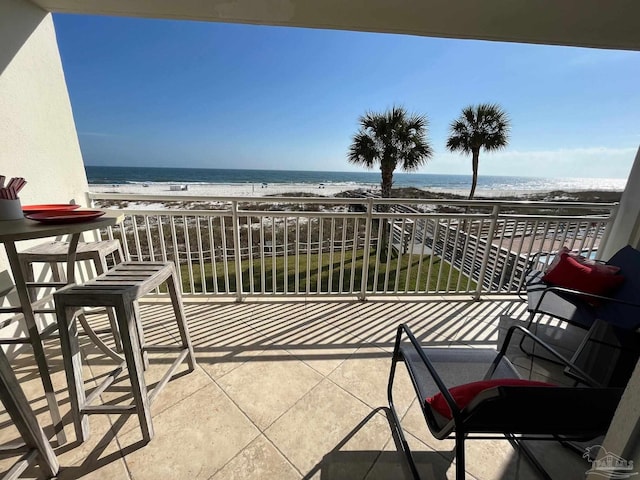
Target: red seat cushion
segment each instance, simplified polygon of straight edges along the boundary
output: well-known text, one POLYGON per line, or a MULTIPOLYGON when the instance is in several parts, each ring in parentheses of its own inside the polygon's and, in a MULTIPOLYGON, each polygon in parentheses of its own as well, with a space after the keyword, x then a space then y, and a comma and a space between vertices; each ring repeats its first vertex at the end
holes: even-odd
POLYGON ((624 276, 607 271, 585 263, 566 253, 561 253, 559 261, 555 267, 544 275, 542 280, 548 283, 558 286, 592 294, 605 296, 617 289, 624 281, 624 276))
MULTIPOLYGON (((461 409, 465 408, 478 394, 485 390, 500 386, 523 386, 546 387, 555 385, 549 383, 522 379, 505 378, 501 379, 495 379, 479 381, 452 387, 449 391, 457 406, 461 409)), ((451 411, 442 393, 439 393, 426 399, 426 402, 436 411, 445 418, 451 419, 452 415, 451 411)))

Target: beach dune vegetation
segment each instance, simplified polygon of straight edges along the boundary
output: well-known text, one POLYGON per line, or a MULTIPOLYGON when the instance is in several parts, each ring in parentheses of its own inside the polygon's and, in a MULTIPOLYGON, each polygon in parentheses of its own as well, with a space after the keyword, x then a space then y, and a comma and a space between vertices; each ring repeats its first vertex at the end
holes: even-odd
POLYGON ((498 104, 480 104, 475 106, 469 106, 464 108, 459 118, 453 121, 450 126, 450 134, 446 144, 447 149, 453 152, 458 151, 472 155, 472 183, 468 199, 473 199, 477 185, 480 150, 489 152, 499 150, 506 147, 509 139, 510 121, 504 110, 498 104))

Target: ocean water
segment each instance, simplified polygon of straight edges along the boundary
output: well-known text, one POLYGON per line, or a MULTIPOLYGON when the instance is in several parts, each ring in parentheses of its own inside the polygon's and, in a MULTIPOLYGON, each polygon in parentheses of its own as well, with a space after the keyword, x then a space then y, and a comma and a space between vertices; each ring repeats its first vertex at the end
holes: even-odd
MULTIPOLYGON (((341 172, 270 170, 218 169, 186 168, 122 167, 85 166, 89 184, 150 184, 154 183, 207 184, 244 184, 248 183, 291 184, 315 184, 364 185, 377 186, 380 182, 380 171, 341 172)), ((626 183, 626 179, 580 178, 556 178, 479 175, 477 188, 481 190, 510 192, 521 191, 544 191, 563 190, 567 191, 596 190, 623 191, 626 183)), ((442 190, 464 190, 470 187, 472 175, 454 175, 395 172, 394 177, 394 186, 442 190)))

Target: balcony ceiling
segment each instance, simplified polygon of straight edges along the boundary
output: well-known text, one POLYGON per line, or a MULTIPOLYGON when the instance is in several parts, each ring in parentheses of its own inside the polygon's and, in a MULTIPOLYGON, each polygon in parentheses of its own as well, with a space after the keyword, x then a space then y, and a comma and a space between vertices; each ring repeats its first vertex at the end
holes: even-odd
POLYGON ((372 0, 126 0, 31 0, 37 5, 52 12, 177 19, 363 31, 382 32, 426 36, 621 49, 640 50, 640 36, 637 21, 640 16, 640 1, 634 0, 372 0))

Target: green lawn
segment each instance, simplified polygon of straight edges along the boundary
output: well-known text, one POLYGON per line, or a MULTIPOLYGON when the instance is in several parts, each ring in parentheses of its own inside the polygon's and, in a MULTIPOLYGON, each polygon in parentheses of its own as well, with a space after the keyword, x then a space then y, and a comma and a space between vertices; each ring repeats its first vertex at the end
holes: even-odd
MULTIPOLYGON (((399 271, 398 290, 403 292, 407 284, 409 291, 426 290, 430 257, 423 256, 420 278, 417 277, 420 255, 403 254, 399 257, 394 255, 389 262, 389 273, 387 281, 387 291, 395 290, 396 272, 399 271), (407 270, 410 275, 407 282, 407 270), (398 260, 401 264, 398 270, 398 260)), ((298 291, 307 292, 307 280, 310 292, 317 292, 320 280, 322 293, 329 291, 330 271, 329 253, 322 253, 322 269, 318 275, 319 254, 301 254, 298 259, 298 291)), ((352 250, 344 253, 344 274, 341 282, 340 276, 341 254, 334 253, 330 292, 349 291, 353 274, 354 291, 360 291, 364 261, 364 250, 358 250, 354 260, 352 250)), ((285 293, 285 281, 287 286, 286 292, 296 292, 296 259, 294 255, 275 257, 275 292, 285 293)), ((453 269, 446 263, 442 264, 439 283, 436 287, 441 264, 439 257, 434 257, 428 291, 444 291, 451 271, 451 289, 455 290, 460 273, 457 269, 453 269)), ((254 291, 274 292, 273 270, 273 257, 265 255, 264 288, 262 288, 262 273, 260 267, 260 259, 253 259, 253 271, 254 291)), ((369 260, 367 290, 371 291, 376 282, 378 291, 384 291, 387 266, 386 262, 379 266, 377 278, 375 278, 375 252, 371 253, 369 260)), ((215 276, 211 264, 205 265, 204 274, 208 292, 213 291, 213 282, 217 281, 218 290, 225 291, 224 262, 217 262, 215 276)), ((242 260, 243 292, 250 292, 250 260, 242 260)), ((193 263, 194 292, 202 292, 201 269, 199 263, 193 263)), ((231 260, 228 265, 230 291, 236 292, 235 263, 231 260)), ((188 265, 181 265, 184 291, 191 291, 188 265)), ((460 286, 466 289, 468 278, 464 275, 460 286)), ((471 288, 475 289, 475 282, 471 282, 471 288)))

